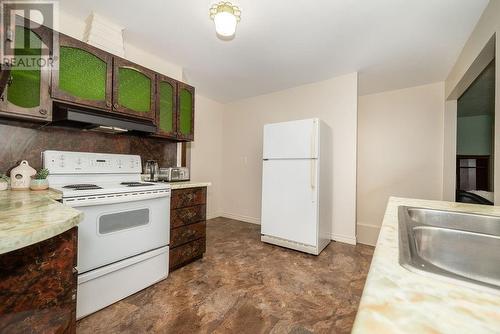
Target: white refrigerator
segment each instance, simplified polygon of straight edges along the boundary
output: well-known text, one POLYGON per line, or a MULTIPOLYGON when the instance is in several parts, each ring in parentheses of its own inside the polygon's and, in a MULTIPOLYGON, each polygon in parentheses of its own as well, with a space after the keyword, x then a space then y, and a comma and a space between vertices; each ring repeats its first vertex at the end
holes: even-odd
POLYGON ((332 140, 330 128, 322 121, 317 118, 279 123, 269 124, 264 125, 263 144, 263 169, 261 225, 261 241, 312 254, 317 255, 327 246, 331 239, 332 219, 332 140))

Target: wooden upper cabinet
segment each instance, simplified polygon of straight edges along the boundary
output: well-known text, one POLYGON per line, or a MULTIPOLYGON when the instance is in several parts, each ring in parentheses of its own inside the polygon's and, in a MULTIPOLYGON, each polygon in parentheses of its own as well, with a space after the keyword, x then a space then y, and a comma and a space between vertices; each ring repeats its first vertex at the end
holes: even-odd
POLYGON ((177 88, 177 108, 178 112, 177 125, 177 139, 184 141, 194 141, 194 121, 195 99, 195 88, 191 86, 184 83, 179 82, 177 88))
POLYGON ((52 48, 52 36, 51 32, 48 28, 41 26, 34 28, 29 28, 29 21, 21 19, 16 21, 12 26, 9 34, 9 41, 4 41, 13 56, 12 64, 2 69, 1 81, 5 89, 0 99, 0 114, 6 116, 41 121, 51 121, 52 109, 49 93, 50 68, 46 64, 50 63, 52 48), (39 66, 36 64, 45 64, 44 66, 39 66), (10 73, 7 72, 10 66, 10 73), (35 63, 32 59, 36 59, 35 63))
POLYGON ((176 139, 177 135, 177 81, 161 74, 156 74, 156 115, 157 135, 165 138, 176 139))
POLYGON ((73 103, 103 109, 111 110, 112 104, 112 72, 113 56, 106 52, 90 45, 60 33, 59 38, 59 44, 55 52, 56 68, 53 72, 51 94, 52 98, 66 102, 73 103))
POLYGON ((113 111, 132 116, 146 119, 154 121, 156 116, 155 111, 155 73, 152 71, 134 63, 118 57, 114 57, 113 68, 113 111))

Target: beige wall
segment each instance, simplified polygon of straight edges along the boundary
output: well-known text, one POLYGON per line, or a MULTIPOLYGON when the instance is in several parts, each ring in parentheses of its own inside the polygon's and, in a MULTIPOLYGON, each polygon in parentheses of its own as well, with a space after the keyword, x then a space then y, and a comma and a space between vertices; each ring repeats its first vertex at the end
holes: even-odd
POLYGON ((427 85, 359 97, 358 116, 358 160, 357 209, 358 241, 362 243, 375 244, 388 200, 390 196, 430 199, 442 199, 443 144, 444 83, 435 83, 427 85))
POLYGON ((224 105, 199 95, 196 95, 195 104, 195 141, 188 145, 190 150, 191 179, 194 181, 211 182, 212 186, 208 188, 208 200, 207 215, 208 219, 220 216, 221 208, 221 203, 223 159, 222 155, 223 143, 223 111, 224 105))
MULTIPOLYGON (((182 75, 183 71, 182 67, 169 62, 151 52, 142 49, 131 44, 124 40, 125 58, 136 63, 164 74, 178 80, 183 80, 182 75)), ((59 31, 76 39, 82 40, 86 26, 85 21, 86 17, 77 17, 62 11, 59 14, 59 31)))
POLYGON ((236 102, 226 105, 224 120, 223 173, 223 192, 222 215, 229 217, 259 224, 261 214, 262 140, 263 125, 267 123, 317 117, 323 120, 332 128, 333 136, 333 182, 334 196, 332 204, 333 213, 333 238, 345 242, 355 242, 356 143, 357 139, 357 74, 353 73, 328 80, 236 102))
MULTIPOLYGON (((484 52, 484 50, 489 49, 493 52, 496 59, 500 59, 500 0, 491 0, 488 5, 460 54, 445 83, 446 97, 449 101, 447 104, 447 112, 451 115, 456 112, 456 103, 453 104, 463 91, 479 74, 482 70, 489 62, 491 57, 486 56, 490 52, 484 52), (496 48, 490 48, 488 42, 493 39, 496 43, 496 48)), ((454 186, 455 170, 454 155, 446 153, 445 158, 444 169, 443 173, 444 177, 443 192, 448 199, 451 193, 451 187, 454 186)), ((500 159, 495 159, 494 171, 495 204, 500 206, 500 159)), ((495 112, 497 116, 500 115, 500 66, 496 65, 496 74, 495 112)), ((453 118, 451 121, 447 118, 450 123, 445 126, 445 142, 452 143, 456 140, 456 131, 455 126, 450 122, 457 122, 453 118)), ((500 158, 500 136, 495 136, 495 156, 500 158)), ((495 133, 500 133, 500 117, 495 117, 495 133)))

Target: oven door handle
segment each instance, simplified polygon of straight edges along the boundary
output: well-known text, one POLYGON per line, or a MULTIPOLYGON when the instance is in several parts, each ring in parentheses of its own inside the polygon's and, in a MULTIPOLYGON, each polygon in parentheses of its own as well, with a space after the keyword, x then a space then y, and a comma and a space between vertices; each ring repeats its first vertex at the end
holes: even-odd
POLYGON ((170 199, 170 190, 162 190, 149 193, 134 193, 112 194, 105 195, 87 196, 68 198, 63 198, 62 203, 71 207, 79 207, 100 205, 120 203, 140 201, 152 199, 165 197, 170 199))

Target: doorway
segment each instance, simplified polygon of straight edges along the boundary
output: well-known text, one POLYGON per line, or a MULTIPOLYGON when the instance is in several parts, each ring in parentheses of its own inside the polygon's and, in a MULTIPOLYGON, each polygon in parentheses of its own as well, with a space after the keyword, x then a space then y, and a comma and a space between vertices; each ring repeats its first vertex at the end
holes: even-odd
POLYGON ((458 98, 457 105, 456 190, 456 201, 461 202, 478 204, 493 205, 494 199, 494 173, 495 101, 495 59, 492 61, 462 95, 458 98))

